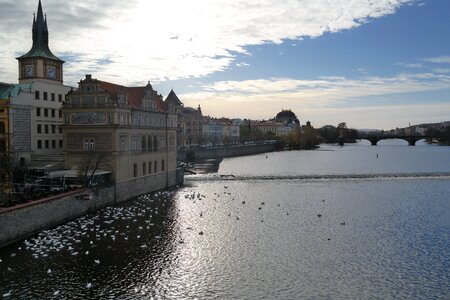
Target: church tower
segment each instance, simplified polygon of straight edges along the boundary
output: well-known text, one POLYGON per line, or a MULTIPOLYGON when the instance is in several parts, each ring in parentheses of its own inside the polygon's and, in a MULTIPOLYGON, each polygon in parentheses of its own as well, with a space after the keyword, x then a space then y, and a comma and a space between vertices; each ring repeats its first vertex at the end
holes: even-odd
POLYGON ((55 56, 49 49, 49 34, 47 26, 47 17, 43 13, 41 1, 39 0, 37 15, 33 16, 32 36, 33 44, 31 50, 27 53, 17 58, 19 62, 19 83, 25 83, 37 80, 37 79, 46 81, 49 83, 63 84, 63 65, 64 61, 55 56))

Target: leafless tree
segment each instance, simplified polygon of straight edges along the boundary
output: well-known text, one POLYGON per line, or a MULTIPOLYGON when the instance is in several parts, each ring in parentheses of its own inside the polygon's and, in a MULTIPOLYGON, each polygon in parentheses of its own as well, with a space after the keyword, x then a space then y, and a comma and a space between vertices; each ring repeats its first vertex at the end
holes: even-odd
POLYGON ((82 155, 77 167, 79 175, 81 179, 84 186, 89 187, 94 176, 97 171, 103 168, 109 168, 108 158, 109 152, 91 150, 93 151, 87 151, 82 155))

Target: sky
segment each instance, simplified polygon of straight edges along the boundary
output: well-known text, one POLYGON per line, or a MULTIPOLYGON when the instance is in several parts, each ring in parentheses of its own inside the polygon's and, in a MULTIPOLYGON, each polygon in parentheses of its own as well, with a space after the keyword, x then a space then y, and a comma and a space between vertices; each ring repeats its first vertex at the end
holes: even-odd
MULTIPOLYGON (((137 0, 119 1, 115 0, 77 1, 41 0, 46 15, 50 34, 50 48, 54 54, 64 60, 64 84, 74 86, 89 73, 96 79, 129 86, 143 85, 150 81, 155 89, 166 97, 172 88, 186 106, 196 107, 200 104, 204 115, 233 118, 270 119, 283 109, 291 109, 304 125, 307 120, 315 127, 346 122, 349 127, 387 129, 423 123, 450 121, 450 0, 251 0, 169 0, 159 1, 137 0)), ((38 0, 0 0, 0 82, 17 83, 17 57, 31 49, 31 28, 33 15, 37 10, 38 0)))

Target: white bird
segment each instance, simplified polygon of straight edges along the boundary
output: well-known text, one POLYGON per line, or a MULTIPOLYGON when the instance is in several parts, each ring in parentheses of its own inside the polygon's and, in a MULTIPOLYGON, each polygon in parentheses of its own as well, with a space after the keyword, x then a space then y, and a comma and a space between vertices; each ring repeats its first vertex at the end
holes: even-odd
POLYGON ((97 264, 100 264, 100 260, 95 260, 93 261, 97 264))
POLYGON ((48 269, 47 272, 47 274, 51 274, 52 273, 51 269, 48 269))
POLYGON ((89 253, 89 251, 87 251, 86 250, 85 255, 88 255, 89 253))
POLYGON ((58 290, 54 292, 53 295, 56 296, 61 292, 58 290))
POLYGON ((92 283, 87 283, 86 286, 86 288, 90 289, 92 287, 92 283))
POLYGON ((4 294, 3 295, 4 298, 12 296, 11 295, 11 291, 8 292, 4 294))

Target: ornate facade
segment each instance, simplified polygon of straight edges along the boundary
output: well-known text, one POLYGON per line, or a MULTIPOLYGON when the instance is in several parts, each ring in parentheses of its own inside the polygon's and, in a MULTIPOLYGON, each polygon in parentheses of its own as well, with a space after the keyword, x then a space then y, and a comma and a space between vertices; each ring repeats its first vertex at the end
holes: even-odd
POLYGON ((80 81, 78 89, 70 91, 63 106, 64 123, 63 130, 65 143, 64 152, 64 159, 65 169, 78 168, 89 155, 103 153, 102 169, 112 171, 114 180, 119 189, 128 190, 128 187, 134 186, 132 191, 135 195, 144 193, 148 191, 143 185, 141 190, 136 182, 140 181, 144 185, 152 185, 151 190, 161 189, 175 184, 176 176, 176 136, 177 118, 175 106, 161 98, 148 82, 147 86, 135 87, 126 87, 94 79, 88 74, 85 79, 80 81))

